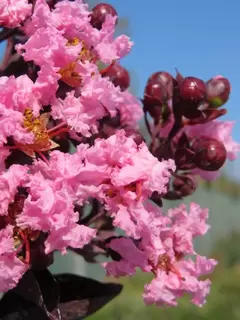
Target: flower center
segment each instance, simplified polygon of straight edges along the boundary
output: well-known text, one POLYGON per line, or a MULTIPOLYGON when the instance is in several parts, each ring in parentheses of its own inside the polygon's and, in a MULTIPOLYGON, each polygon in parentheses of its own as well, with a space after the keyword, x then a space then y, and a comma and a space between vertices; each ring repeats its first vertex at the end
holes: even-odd
POLYGON ((86 61, 91 61, 91 62, 95 61, 95 56, 92 51, 88 49, 84 41, 79 42, 81 41, 79 39, 75 37, 67 42, 66 46, 75 46, 81 43, 82 47, 79 53, 77 60, 70 63, 59 71, 59 73, 61 76, 61 80, 67 84, 68 85, 72 87, 80 86, 82 81, 81 77, 77 71, 76 72, 77 66, 77 61, 85 62, 86 61))
MULTIPOLYGON (((138 182, 133 182, 123 187, 125 191, 130 191, 136 193, 137 197, 136 198, 137 202, 139 200, 142 194, 142 181, 136 181, 138 182)), ((113 198, 117 196, 119 194, 119 190, 117 188, 111 187, 108 190, 107 188, 106 195, 109 196, 111 198, 113 198)), ((105 183, 110 183, 110 181, 105 181, 105 183)))
MULTIPOLYGON (((158 262, 156 266, 153 266, 153 272, 156 276, 156 273, 157 269, 160 269, 166 272, 167 276, 168 275, 170 271, 171 272, 177 275, 177 277, 181 280, 185 280, 184 277, 182 277, 180 272, 177 267, 173 264, 170 258, 167 254, 163 254, 159 256, 159 258, 158 262)), ((181 259, 183 255, 179 254, 176 256, 176 259, 177 261, 181 259)))
POLYGON ((49 131, 47 130, 47 126, 49 119, 50 114, 49 113, 45 113, 41 114, 38 118, 34 117, 32 112, 31 109, 26 109, 24 113, 24 117, 23 126, 26 130, 34 134, 34 142, 29 144, 15 143, 15 146, 9 147, 11 149, 19 149, 31 157, 35 157, 35 152, 38 153, 51 150, 52 149, 58 147, 58 145, 54 143, 51 139, 52 135, 54 134, 49 135, 49 131))
POLYGON ((47 132, 46 125, 47 125, 46 121, 48 121, 48 116, 47 114, 43 114, 41 115, 37 118, 34 117, 31 110, 30 109, 26 109, 25 113, 25 117, 23 125, 28 131, 33 133, 35 137, 35 140, 33 144, 28 145, 28 147, 33 148, 33 150, 41 150, 50 147, 50 140, 47 132), (47 115, 47 120, 46 118, 47 115))

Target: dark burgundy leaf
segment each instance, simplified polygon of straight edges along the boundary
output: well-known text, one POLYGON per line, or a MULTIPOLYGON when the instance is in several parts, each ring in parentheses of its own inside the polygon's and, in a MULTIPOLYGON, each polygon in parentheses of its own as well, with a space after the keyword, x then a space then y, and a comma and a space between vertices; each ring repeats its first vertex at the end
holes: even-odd
POLYGON ((69 274, 60 274, 55 276, 60 288, 60 301, 59 306, 61 313, 61 320, 79 320, 88 316, 92 314, 97 311, 114 298, 120 293, 122 289, 122 285, 113 283, 102 283, 92 279, 87 278, 80 276, 69 274))
POLYGON ((33 271, 33 273, 38 284, 43 298, 44 303, 44 307, 47 309, 48 313, 52 320, 59 319, 60 319, 59 314, 58 306, 59 298, 59 291, 58 284, 50 272, 46 269, 44 270, 37 270, 33 271))
POLYGON ((54 261, 53 257, 53 253, 47 254, 45 252, 45 247, 44 243, 46 239, 46 234, 40 234, 39 238, 31 243, 31 247, 30 248, 31 252, 30 256, 31 258, 30 262, 31 264, 31 268, 35 270, 43 270, 50 266, 53 262, 54 261))
POLYGON ((39 320, 43 319, 60 320, 60 314, 58 308, 58 290, 57 283, 48 270, 36 271, 33 272, 29 270, 22 278, 17 286, 6 294, 0 302, 0 319, 11 320, 15 320, 30 319, 39 320))
POLYGON ((12 291, 9 291, 8 293, 4 295, 0 302, 0 320, 49 320, 49 318, 46 313, 33 303, 24 299, 20 296, 12 291))

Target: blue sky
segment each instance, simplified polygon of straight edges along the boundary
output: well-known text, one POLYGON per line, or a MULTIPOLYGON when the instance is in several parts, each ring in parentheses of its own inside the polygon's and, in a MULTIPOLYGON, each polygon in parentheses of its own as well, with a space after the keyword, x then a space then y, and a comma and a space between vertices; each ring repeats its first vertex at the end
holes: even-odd
MULTIPOLYGON (((232 86, 231 100, 226 104, 229 111, 226 119, 237 121, 233 134, 234 138, 240 141, 240 102, 238 98, 240 94, 240 21, 239 17, 240 5, 240 0, 147 0, 105 0, 115 7, 120 17, 128 17, 130 21, 130 35, 135 44, 130 55, 121 62, 133 73, 133 80, 136 84, 137 94, 141 96, 147 79, 150 74, 156 71, 164 70, 174 74, 176 67, 184 76, 196 76, 206 80, 215 75, 222 74, 230 79, 232 86)), ((230 167, 232 175, 240 179, 240 160, 230 167)))

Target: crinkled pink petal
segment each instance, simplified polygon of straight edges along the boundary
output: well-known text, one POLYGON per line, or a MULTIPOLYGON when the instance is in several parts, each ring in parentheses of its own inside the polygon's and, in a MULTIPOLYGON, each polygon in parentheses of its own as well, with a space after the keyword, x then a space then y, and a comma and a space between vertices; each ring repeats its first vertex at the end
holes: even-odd
POLYGON ((32 80, 26 75, 22 75, 16 78, 14 76, 8 77, 10 78, 2 77, 0 79, 0 90, 1 92, 0 101, 5 107, 5 108, 17 111, 24 113, 26 108, 30 108, 35 116, 38 116, 41 108, 39 101, 40 93, 34 89, 34 84, 32 80))
POLYGON ((176 227, 181 227, 192 232, 193 236, 197 236, 206 234, 210 227, 206 222, 208 218, 208 209, 202 209, 199 205, 195 203, 190 203, 189 214, 187 211, 187 207, 183 204, 179 206, 176 208, 168 210, 168 215, 172 220, 173 226, 176 227))
POLYGON ((57 90, 59 86, 58 81, 61 77, 57 72, 56 68, 50 66, 50 64, 45 64, 43 65, 42 65, 41 69, 38 73, 38 77, 35 83, 35 85, 33 91, 34 92, 38 93, 41 104, 46 105, 50 104, 52 102, 56 95, 57 90))
POLYGON ((16 252, 14 248, 13 233, 13 226, 8 226, 0 231, 0 291, 5 292, 9 290, 14 288, 27 270, 28 266, 21 261, 16 257, 16 252))
POLYGON ((125 101, 121 104, 119 104, 118 109, 120 113, 121 122, 122 124, 136 128, 138 127, 138 123, 143 117, 143 110, 139 100, 136 97, 126 90, 127 91, 122 92, 122 95, 125 101))
POLYGON ((57 3, 54 10, 53 9, 52 15, 53 23, 56 28, 64 33, 64 36, 70 39, 74 37, 80 37, 81 33, 84 33, 85 28, 87 24, 89 24, 90 19, 89 15, 90 13, 88 10, 88 5, 81 0, 76 0, 72 2, 66 0, 57 3))
POLYGON ((103 23, 102 28, 97 35, 95 39, 96 42, 94 46, 97 53, 101 61, 105 63, 110 63, 114 60, 119 59, 125 56, 130 50, 133 44, 126 35, 122 35, 115 39, 114 40, 115 24, 117 18, 110 15, 108 15, 103 23))
POLYGON ((28 3, 28 0, 1 0, 0 3, 0 25, 9 28, 14 28, 20 26, 21 23, 30 15, 31 15, 32 9, 32 5, 28 3))
POLYGON ((77 60, 79 52, 81 51, 82 45, 81 43, 75 46, 67 46, 67 39, 63 37, 61 33, 55 28, 47 27, 49 28, 41 28, 36 31, 28 40, 25 44, 18 44, 16 47, 17 51, 23 56, 25 61, 34 61, 37 65, 41 66, 46 64, 46 62, 52 66, 61 68, 67 66, 71 62, 77 60))
POLYGON ((83 225, 79 225, 75 223, 59 228, 55 227, 51 230, 50 234, 45 242, 45 253, 47 254, 55 250, 60 250, 63 254, 67 252, 66 251, 67 247, 77 248, 81 248, 88 243, 96 236, 97 230, 88 227, 83 225))
POLYGON ((56 194, 54 187, 54 183, 50 180, 44 179, 40 172, 31 176, 30 180, 26 186, 29 190, 29 194, 27 198, 24 203, 24 207, 22 213, 18 216, 17 221, 17 225, 22 228, 30 228, 34 230, 38 230, 47 231, 50 229, 53 222, 51 220, 51 216, 56 208, 57 203, 56 194))
POLYGON ((16 142, 23 143, 25 144, 32 143, 34 139, 34 135, 30 132, 29 132, 22 126, 24 118, 22 113, 10 109, 6 109, 1 103, 0 105, 0 146, 7 142, 7 138, 11 136, 13 137, 16 142))
POLYGON ((7 215, 8 209, 9 204, 13 201, 16 193, 17 192, 17 188, 23 184, 27 178, 27 175, 28 167, 15 164, 8 169, 8 171, 4 172, 0 175, 0 215, 7 215))
POLYGON ((143 251, 139 250, 130 238, 118 238, 113 240, 106 246, 121 255, 121 261, 115 261, 106 263, 104 266, 106 269, 108 277, 110 275, 117 277, 127 275, 131 275, 135 273, 137 266, 144 271, 149 271, 149 266, 147 258, 143 251))
POLYGON ((42 28, 51 27, 52 25, 52 14, 50 10, 49 6, 46 1, 47 0, 37 0, 34 6, 34 11, 30 18, 26 20, 26 21, 23 28, 24 33, 29 36, 33 35, 38 29, 42 28))
POLYGON ((179 288, 179 284, 180 282, 176 275, 172 274, 168 275, 167 274, 163 272, 159 272, 157 278, 153 279, 151 283, 144 286, 144 290, 143 297, 144 301, 147 305, 156 304, 157 306, 161 306, 165 304, 171 306, 177 306, 176 295, 174 291, 170 290, 166 284, 171 283, 171 288, 175 287, 176 290, 180 289, 179 288))

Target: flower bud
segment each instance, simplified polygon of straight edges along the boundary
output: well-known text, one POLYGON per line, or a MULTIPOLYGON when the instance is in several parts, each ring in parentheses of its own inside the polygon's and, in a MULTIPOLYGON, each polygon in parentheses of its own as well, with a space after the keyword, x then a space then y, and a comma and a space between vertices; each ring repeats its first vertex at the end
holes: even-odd
POLYGON ((116 86, 119 86, 122 91, 126 90, 129 87, 130 83, 130 77, 128 71, 123 67, 120 64, 114 63, 111 68, 108 68, 106 72, 101 76, 105 77, 109 77, 110 81, 116 86))
POLYGON ((226 160, 227 156, 227 152, 225 147, 222 142, 221 142, 216 139, 208 137, 203 136, 193 140, 191 144, 191 147, 195 154, 193 161, 199 169, 201 169, 207 171, 215 171, 220 169, 224 164, 226 160))
POLYGON ((184 175, 176 176, 174 179, 172 184, 174 191, 176 191, 178 193, 183 197, 190 195, 196 190, 197 186, 197 182, 195 176, 194 176, 190 174, 182 174, 184 175))
POLYGON ((228 79, 221 76, 216 76, 208 81, 206 84, 207 88, 207 99, 211 106, 211 107, 215 108, 219 108, 220 107, 228 101, 231 89, 231 87, 230 83, 228 79))
POLYGON ((145 107, 149 113, 153 118, 158 119, 161 117, 163 109, 163 105, 167 100, 167 96, 168 98, 167 92, 160 82, 156 79, 148 82, 145 88, 145 90, 143 102, 145 107))
POLYGON ((168 95, 167 99, 169 99, 172 97, 173 89, 173 77, 167 72, 156 72, 152 74, 148 80, 148 82, 153 82, 151 81, 158 83, 162 85, 162 87, 166 90, 166 94, 168 95))
POLYGON ((204 82, 200 79, 193 77, 186 77, 180 82, 179 87, 179 95, 180 99, 184 100, 198 104, 206 98, 206 86, 204 82))
POLYGON ((90 22, 93 27, 99 30, 101 29, 103 24, 105 20, 107 15, 117 16, 117 12, 116 11, 111 5, 105 3, 101 3, 97 5, 92 9, 91 17, 91 21, 90 22))

